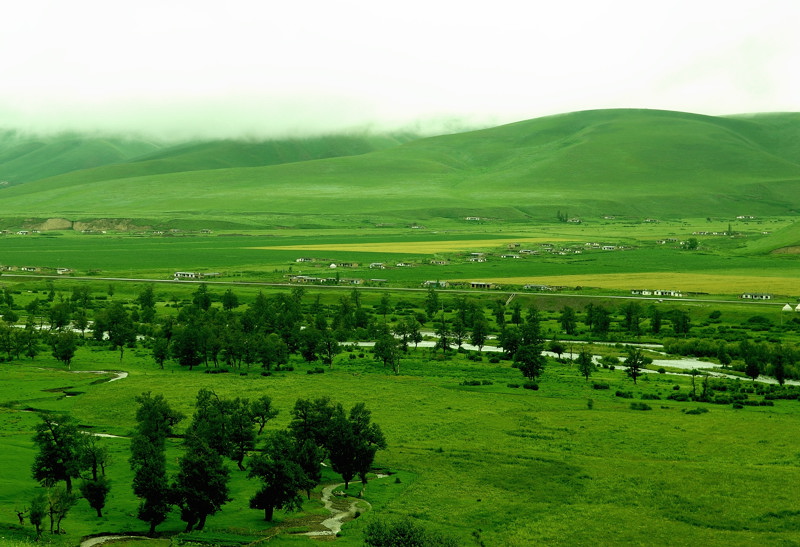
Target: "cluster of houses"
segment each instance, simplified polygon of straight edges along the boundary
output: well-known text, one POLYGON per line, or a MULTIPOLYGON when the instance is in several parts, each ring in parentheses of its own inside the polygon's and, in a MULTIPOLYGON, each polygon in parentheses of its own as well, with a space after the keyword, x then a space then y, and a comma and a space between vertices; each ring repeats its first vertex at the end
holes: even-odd
POLYGON ((16 271, 32 273, 51 273, 55 272, 59 275, 63 275, 72 273, 72 269, 64 267, 59 267, 55 268, 51 267, 29 266, 0 265, 0 270, 5 271, 16 271))
POLYGON ((220 277, 222 273, 218 272, 191 272, 175 271, 173 277, 174 281, 200 279, 220 277))
POLYGON ((675 290, 666 290, 660 289, 656 290, 644 289, 632 289, 630 293, 634 295, 649 296, 654 296, 677 297, 683 297, 684 295, 681 291, 675 290))

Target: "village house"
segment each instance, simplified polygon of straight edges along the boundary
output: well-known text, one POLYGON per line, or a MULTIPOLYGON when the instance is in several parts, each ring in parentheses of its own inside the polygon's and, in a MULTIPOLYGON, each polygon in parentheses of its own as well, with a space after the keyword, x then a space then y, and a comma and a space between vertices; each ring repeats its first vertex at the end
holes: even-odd
POLYGON ((767 300, 773 299, 773 294, 761 293, 744 293, 740 295, 741 300, 742 299, 767 300))
POLYGON ((474 289, 495 289, 496 287, 494 283, 486 282, 470 282, 470 287, 474 289))
POLYGON ((447 281, 431 280, 427 280, 422 283, 423 286, 428 287, 434 287, 445 288, 449 286, 449 284, 447 281))
POLYGON ((385 264, 380 262, 374 262, 376 263, 371 263, 369 266, 369 268, 374 269, 385 269, 385 264))

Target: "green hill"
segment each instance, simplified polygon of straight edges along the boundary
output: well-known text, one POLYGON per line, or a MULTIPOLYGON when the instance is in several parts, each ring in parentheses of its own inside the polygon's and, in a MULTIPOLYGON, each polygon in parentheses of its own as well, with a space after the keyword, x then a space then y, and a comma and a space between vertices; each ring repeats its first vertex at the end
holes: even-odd
POLYGON ((293 225, 312 222, 356 222, 383 219, 418 221, 438 217, 482 216, 514 221, 532 218, 553 219, 558 210, 585 217, 609 214, 636 217, 690 217, 787 214, 800 209, 800 113, 726 117, 714 117, 666 111, 636 110, 599 110, 546 117, 478 131, 417 140, 362 155, 257 166, 257 157, 298 157, 300 152, 276 147, 267 150, 238 143, 190 146, 155 152, 134 162, 91 171, 81 171, 2 190, 0 197, 6 214, 78 217, 198 218, 260 223, 286 216, 293 225))
POLYGON ((0 180, 13 185, 80 171, 76 179, 85 182, 189 171, 195 171, 225 168, 262 166, 343 156, 357 155, 395 146, 417 138, 415 134, 403 133, 388 135, 335 135, 306 138, 241 141, 227 140, 170 144, 131 138, 104 138, 73 134, 65 134, 47 137, 29 137, 8 131, 0 133, 0 180))

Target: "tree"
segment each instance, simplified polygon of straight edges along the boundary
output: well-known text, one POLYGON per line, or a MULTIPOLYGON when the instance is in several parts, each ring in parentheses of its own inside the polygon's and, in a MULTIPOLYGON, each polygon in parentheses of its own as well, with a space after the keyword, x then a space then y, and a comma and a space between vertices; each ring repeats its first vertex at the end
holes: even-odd
POLYGON ((688 238, 684 245, 685 249, 693 251, 698 249, 699 243, 697 239, 698 238, 691 237, 689 238, 688 238))
POLYGON ((200 283, 196 291, 192 294, 193 298, 192 302, 195 307, 201 310, 206 311, 211 307, 212 299, 207 286, 205 283, 200 283))
POLYGON ((50 517, 50 532, 57 534, 61 533, 61 523, 68 513, 70 509, 74 506, 77 501, 76 496, 66 489, 56 486, 49 489, 47 495, 48 509, 48 513, 50 517))
POLYGON ((467 336, 467 331, 466 326, 462 319, 458 316, 453 319, 452 324, 451 332, 453 336, 454 341, 459 348, 461 348, 465 339, 467 336))
POLYGON ((99 476, 94 479, 86 479, 81 483, 80 488, 81 495, 85 498, 91 507, 96 510, 97 517, 102 517, 102 510, 105 506, 106 501, 110 488, 110 481, 103 476, 99 476))
POLYGON ((397 340, 389 334, 385 334, 376 341, 373 350, 375 356, 383 361, 383 367, 390 366, 396 375, 399 374, 400 349, 397 340))
POLYGON ((450 330, 444 315, 442 312, 441 320, 438 323, 436 329, 437 341, 435 345, 435 349, 442 349, 443 356, 450 348, 450 330))
POLYGON ((555 337, 548 343, 548 350, 557 355, 558 359, 560 359, 562 355, 567 349, 565 345, 555 337))
POLYGON ((251 405, 249 399, 243 398, 235 398, 231 404, 231 409, 229 429, 230 433, 229 446, 229 456, 237 465, 240 470, 244 471, 243 461, 247 454, 255 448, 255 442, 256 436, 254 428, 254 418, 251 412, 251 405))
POLYGON ((559 320, 563 331, 568 335, 572 335, 576 334, 577 330, 577 321, 575 312, 570 306, 566 306, 562 309, 559 320))
POLYGON ((543 373, 545 367, 546 359, 541 352, 541 348, 530 344, 520 345, 514 355, 514 366, 520 370, 525 377, 535 382, 538 377, 543 373))
POLYGON ((86 437, 79 430, 70 416, 41 413, 40 417, 42 422, 36 425, 33 441, 38 448, 32 468, 33 478, 44 486, 51 487, 60 481, 65 481, 67 492, 72 493, 72 479, 80 476, 82 469, 82 459, 86 444, 86 437))
POLYGON ((383 316, 384 324, 386 321, 387 315, 391 309, 391 304, 390 297, 389 293, 385 292, 381 297, 379 303, 376 307, 376 311, 383 316))
POLYGON ((507 356, 513 357, 519 348, 522 342, 521 332, 517 326, 511 325, 512 326, 507 326, 502 329, 498 337, 498 342, 501 348, 503 349, 507 356))
POLYGON ((162 395, 151 396, 148 391, 135 399, 139 406, 136 413, 137 424, 131 443, 131 457, 129 461, 133 474, 133 493, 142 500, 138 508, 137 517, 150 525, 149 535, 153 536, 157 525, 163 523, 170 510, 172 493, 168 481, 166 469, 166 439, 172 432, 173 428, 184 416, 172 410, 162 395))
POLYGON ((169 342, 164 336, 158 336, 153 339, 153 341, 151 350, 154 361, 159 365, 159 368, 163 370, 165 361, 169 358, 170 351, 169 350, 169 342))
POLYGON ((120 360, 122 359, 125 346, 136 342, 136 330, 131 317, 125 309, 121 302, 114 302, 106 311, 106 328, 111 349, 119 349, 120 353, 120 360))
POLYGON ((627 375, 632 378, 635 384, 637 383, 637 379, 642 373, 642 369, 648 364, 652 363, 653 360, 643 355, 642 351, 638 347, 629 346, 627 349, 627 356, 623 363, 627 368, 627 375))
POLYGON ((47 502, 47 498, 44 492, 39 492, 33 497, 29 511, 29 521, 35 528, 37 536, 37 541, 41 536, 41 527, 47 512, 48 505, 47 502))
POLYGON ((477 347, 478 351, 482 351, 488 336, 488 329, 489 327, 487 322, 481 315, 474 320, 470 337, 470 344, 477 347))
POLYGON ((691 326, 691 320, 687 312, 682 310, 672 310, 669 315, 673 328, 674 333, 677 335, 683 334, 684 336, 689 333, 691 326))
POLYGON ((229 311, 236 309, 239 305, 239 301, 237 296, 230 288, 222 295, 221 300, 222 306, 224 310, 229 311))
POLYGON ((52 351, 52 356, 59 361, 63 362, 66 366, 69 369, 77 348, 77 341, 75 335, 72 331, 63 331, 52 334, 50 342, 52 351))
POLYGON ((228 485, 230 474, 220 454, 208 446, 204 439, 191 434, 187 439, 185 455, 179 460, 179 469, 172 486, 174 498, 181 509, 181 519, 187 523, 185 531, 189 532, 196 526, 196 530, 202 530, 208 516, 217 513, 226 502, 230 501, 228 485))
POLYGON ((371 423, 371 413, 366 407, 364 403, 358 403, 350 410, 349 415, 345 415, 341 405, 337 405, 331 423, 326 445, 328 449, 332 469, 341 475, 347 489, 352 478, 357 475, 366 483, 366 475, 370 468, 377 450, 386 448, 386 442, 380 427, 376 424, 371 423))
POLYGON ((439 302, 439 298, 437 293, 431 285, 428 290, 425 300, 425 310, 427 315, 429 319, 432 319, 439 310, 440 305, 439 302))
POLYGON ((586 348, 582 348, 580 352, 577 357, 577 362, 580 373, 584 376, 587 382, 591 375, 596 369, 592 356, 586 348))
POLYGON ((262 483, 261 487, 249 501, 250 508, 264 510, 264 521, 271 521, 276 508, 291 511, 299 510, 302 506, 302 498, 298 492, 305 487, 308 480, 301 466, 295 459, 295 445, 290 434, 285 431, 277 431, 272 433, 267 437, 264 448, 250 459, 248 467, 248 477, 260 479, 262 483))
POLYGON ((313 327, 309 327, 302 330, 300 336, 300 352, 304 359, 309 363, 317 360, 318 354, 324 351, 323 335, 319 330, 313 327))
POLYGON ((264 395, 251 402, 250 409, 250 414, 253 420, 259 427, 257 434, 260 435, 267 423, 278 415, 279 411, 272 407, 272 400, 268 395, 264 395))
POLYGON ((624 327, 627 332, 638 336, 640 333, 640 323, 642 312, 641 306, 636 301, 629 301, 622 309, 624 320, 624 327))

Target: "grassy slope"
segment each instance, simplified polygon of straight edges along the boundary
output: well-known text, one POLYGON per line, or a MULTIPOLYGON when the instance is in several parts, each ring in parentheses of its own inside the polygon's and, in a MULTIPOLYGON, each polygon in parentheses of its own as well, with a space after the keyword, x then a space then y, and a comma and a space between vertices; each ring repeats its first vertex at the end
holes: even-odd
POLYGON ((11 132, 0 133, 0 178, 14 184, 81 171, 73 177, 65 179, 86 182, 190 171, 210 170, 224 168, 261 166, 343 156, 356 155, 395 146, 417 138, 414 134, 374 135, 332 135, 313 138, 239 141, 229 140, 193 142, 176 145, 159 144, 142 140, 115 138, 104 138, 70 134, 51 137, 26 138, 11 132))
POLYGON ((46 177, 59 175, 63 173, 92 168, 103 165, 129 161, 133 158, 158 150, 162 145, 144 139, 101 137, 73 134, 66 134, 48 137, 31 137, 8 131, 0 133, 0 180, 7 181, 11 184, 18 184, 46 177))
MULTIPOLYGON (((719 118, 663 111, 614 110, 582 112, 532 120, 486 130, 414 141, 403 146, 359 156, 260 167, 234 168, 139 176, 141 170, 126 170, 125 178, 93 180, 80 173, 39 181, 3 191, 4 205, 9 214, 51 213, 95 216, 174 215, 198 214, 216 218, 258 213, 394 215, 410 220, 475 214, 513 219, 553 216, 557 209, 576 215, 694 216, 698 217, 740 214, 783 214, 800 206, 800 166, 793 157, 800 117, 794 114, 744 118, 719 118)), ((192 154, 178 156, 176 161, 190 160, 192 154)))

